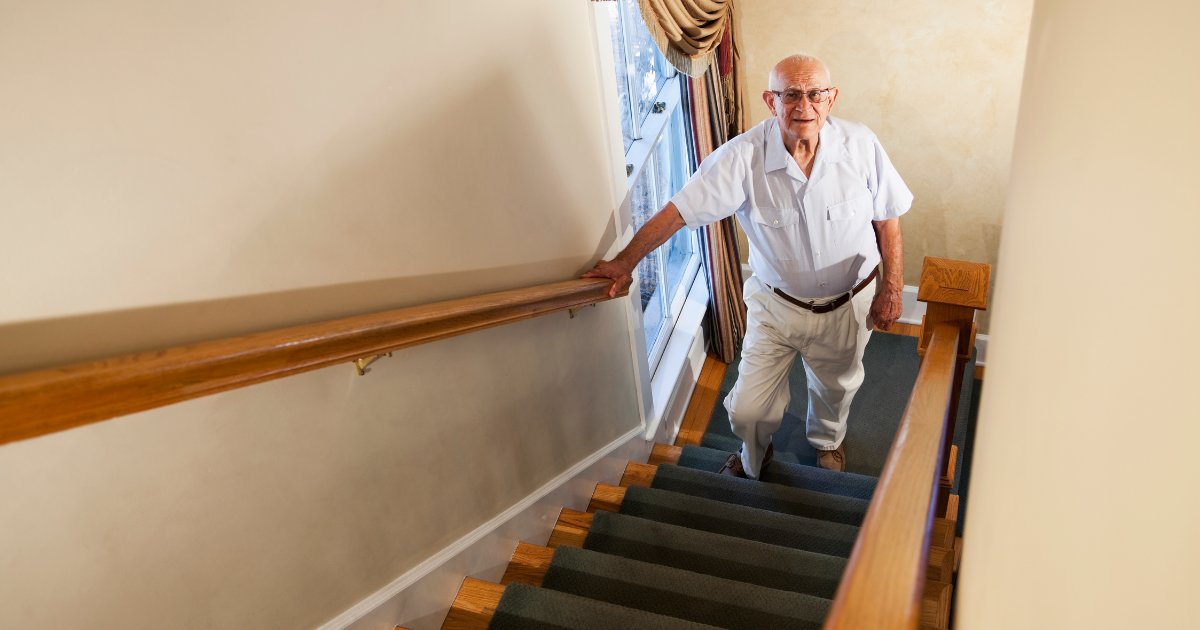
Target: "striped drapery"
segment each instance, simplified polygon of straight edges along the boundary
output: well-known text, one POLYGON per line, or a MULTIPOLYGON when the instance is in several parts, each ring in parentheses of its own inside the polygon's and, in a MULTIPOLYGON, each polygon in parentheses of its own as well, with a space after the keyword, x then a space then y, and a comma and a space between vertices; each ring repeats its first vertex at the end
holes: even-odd
MULTIPOLYGON (((725 363, 732 363, 746 331, 746 308, 742 296, 742 276, 734 220, 730 217, 704 227, 700 231, 702 249, 711 299, 709 305, 710 336, 713 352, 725 363)), ((745 127, 740 80, 741 75, 733 33, 731 12, 730 26, 723 35, 717 56, 719 61, 700 77, 686 79, 694 143, 698 163, 730 138, 741 133, 745 127)))
POLYGON ((647 29, 668 62, 682 73, 694 78, 702 77, 712 63, 732 12, 732 0, 638 0, 638 5, 647 29))

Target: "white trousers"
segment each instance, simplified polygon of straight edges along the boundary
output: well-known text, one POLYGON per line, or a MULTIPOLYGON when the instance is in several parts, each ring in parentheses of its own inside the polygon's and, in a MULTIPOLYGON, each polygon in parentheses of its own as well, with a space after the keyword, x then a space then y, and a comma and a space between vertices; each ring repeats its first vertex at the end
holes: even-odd
POLYGON ((790 400, 789 373, 797 354, 801 357, 806 372, 809 396, 806 429, 806 438, 817 450, 835 450, 841 445, 852 400, 865 376, 862 358, 873 327, 868 313, 876 290, 874 281, 841 307, 829 313, 817 314, 789 303, 775 294, 755 276, 745 282, 743 297, 748 309, 747 330, 743 344, 738 380, 724 401, 734 434, 743 440, 742 461, 745 473, 757 479, 762 458, 772 436, 781 425, 790 400))

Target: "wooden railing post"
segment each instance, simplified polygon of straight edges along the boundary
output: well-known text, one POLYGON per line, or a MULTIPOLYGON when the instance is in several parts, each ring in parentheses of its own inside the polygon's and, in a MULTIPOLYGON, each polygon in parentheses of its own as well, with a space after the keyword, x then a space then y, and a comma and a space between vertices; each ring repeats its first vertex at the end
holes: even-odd
POLYGON ((930 257, 925 257, 917 299, 927 304, 926 314, 923 318, 918 351, 923 360, 934 330, 939 324, 948 323, 960 329, 956 363, 947 424, 940 466, 941 476, 937 501, 937 516, 945 516, 953 478, 956 453, 952 445, 961 391, 966 368, 975 344, 976 330, 974 319, 976 310, 987 310, 991 265, 930 257))

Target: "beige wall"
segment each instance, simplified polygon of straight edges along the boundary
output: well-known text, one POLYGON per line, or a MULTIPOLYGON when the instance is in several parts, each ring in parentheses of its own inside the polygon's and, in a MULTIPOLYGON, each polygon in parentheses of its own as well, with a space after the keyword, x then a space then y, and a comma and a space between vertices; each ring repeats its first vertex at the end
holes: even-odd
POLYGON ((1200 347, 1190 318, 1200 307, 1194 237, 1200 229, 1200 198, 1195 175, 1200 169, 1200 89, 1195 68, 1200 55, 1200 4, 1190 0, 1149 0, 1133 5, 1115 0, 1039 0, 1034 14, 1001 252, 1002 260, 977 434, 957 603, 957 629, 1039 629, 1196 628, 1200 620, 1200 404, 1195 394, 1200 347), (1108 297, 1128 292, 1151 297, 1144 307, 1114 311, 1108 297), (1121 85, 1137 85, 1133 99, 1111 98, 1121 85))
MULTIPOLYGON (((0 0, 0 344, 0 373, 572 277, 611 246, 613 194, 587 1, 442 2, 414 2, 20 2, 0 0)), ((639 423, 625 305, 608 302, 573 319, 556 315, 399 352, 359 378, 347 364, 0 448, 0 628, 314 628, 349 608, 639 423)))
MULTIPOLYGON (((770 70, 779 59, 802 50, 822 58, 831 69, 832 81, 841 91, 832 115, 863 122, 875 132, 916 197, 911 211, 901 219, 905 248, 905 283, 917 286, 923 257, 932 256, 996 264, 1010 157, 1032 0, 965 0, 949 2, 935 0, 807 2, 791 0, 738 0, 750 125, 770 116, 760 96, 770 70)), ((987 313, 980 315, 981 332, 987 332, 987 313)))

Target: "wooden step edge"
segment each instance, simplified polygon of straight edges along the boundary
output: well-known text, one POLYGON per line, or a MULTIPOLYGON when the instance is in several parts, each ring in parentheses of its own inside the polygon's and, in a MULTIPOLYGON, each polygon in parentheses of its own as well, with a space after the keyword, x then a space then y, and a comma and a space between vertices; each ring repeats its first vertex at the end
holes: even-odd
POLYGON ((628 487, 633 485, 646 487, 650 487, 657 471, 657 465, 645 464, 641 464, 634 462, 629 462, 625 470, 619 485, 622 487, 628 487))
POLYGON ((503 576, 500 581, 500 585, 505 586, 514 581, 532 586, 540 586, 550 565, 555 549, 521 542, 516 547, 503 576))
POLYGON ((957 575, 961 561, 963 545, 963 537, 956 537, 954 540, 954 547, 953 547, 955 555, 954 560, 954 571, 957 575))
POLYGON ((487 630, 488 627, 503 594, 504 586, 466 577, 442 626, 442 630, 487 630))
POLYGON ((663 464, 677 465, 682 455, 683 450, 682 446, 673 446, 659 443, 655 443, 647 463, 655 466, 663 464))
POLYGON ((946 630, 949 626, 951 597, 953 590, 953 585, 927 580, 923 591, 918 624, 941 630, 946 630))
POLYGON ((959 508, 959 496, 952 494, 948 496, 946 511, 944 517, 945 519, 956 523, 958 518, 959 508))
POLYGON ((948 489, 953 488, 958 450, 956 445, 951 445, 947 468, 943 475, 939 479, 940 485, 948 489))
POLYGON ((591 513, 581 512, 564 508, 560 513, 546 547, 553 549, 560 545, 575 547, 582 547, 592 523, 593 516, 591 513))
POLYGON ((952 548, 954 545, 956 522, 941 518, 935 518, 931 529, 930 546, 935 547, 952 548))
POLYGON ((599 483, 596 487, 591 500, 587 509, 587 513, 593 513, 599 510, 617 512, 624 497, 626 489, 622 487, 599 483))
POLYGON ((953 548, 934 547, 930 547, 927 559, 927 580, 943 583, 951 583, 955 572, 955 552, 953 548))

